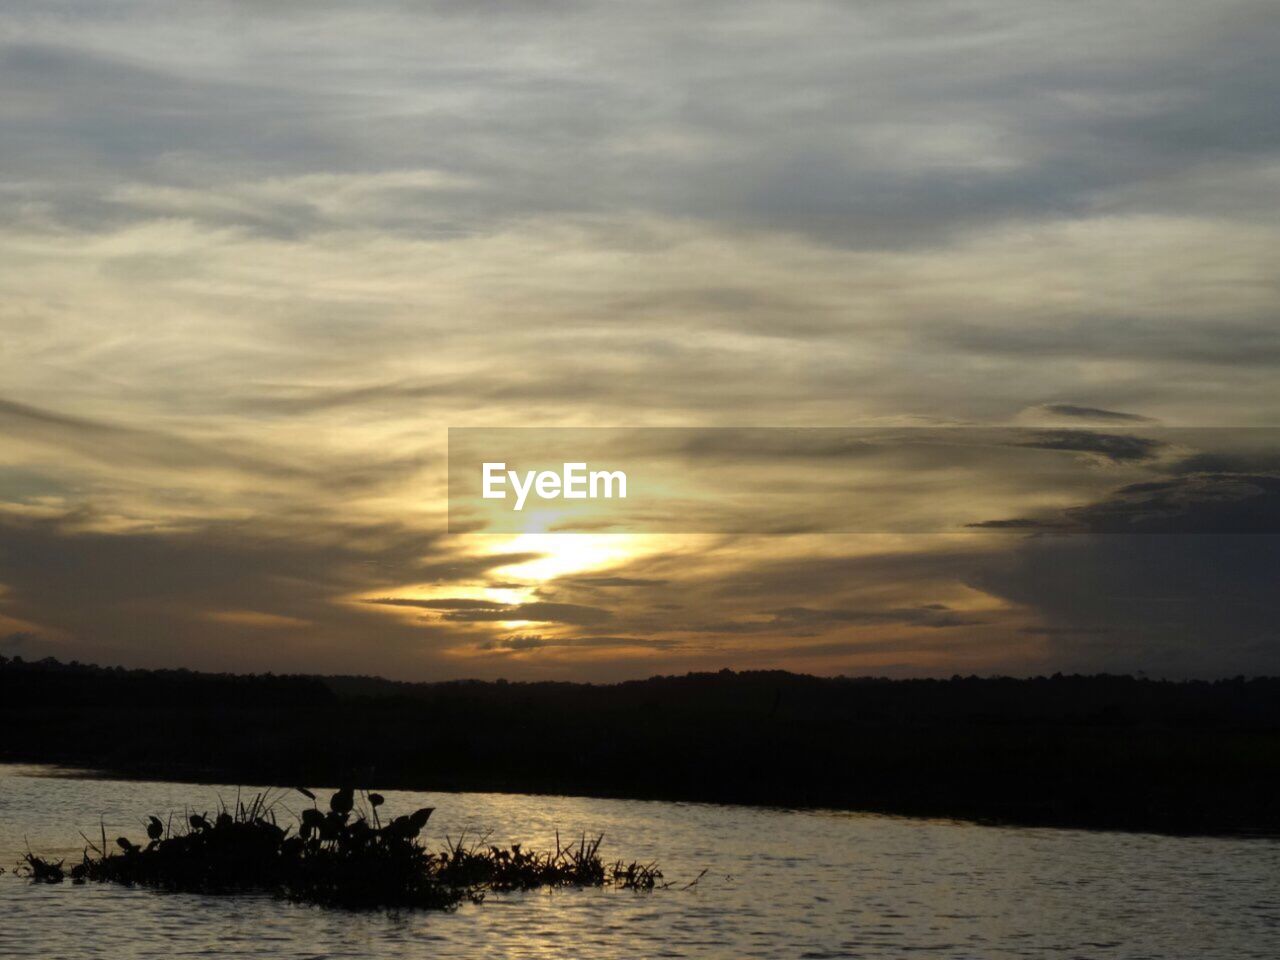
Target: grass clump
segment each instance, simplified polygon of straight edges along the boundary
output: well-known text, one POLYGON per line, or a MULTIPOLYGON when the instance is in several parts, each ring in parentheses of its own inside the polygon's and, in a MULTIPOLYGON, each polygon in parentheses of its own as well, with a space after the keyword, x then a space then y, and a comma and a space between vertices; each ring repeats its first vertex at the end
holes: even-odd
POLYGON ((546 887, 601 887, 646 890, 665 885, 654 864, 616 862, 607 866, 598 853, 602 838, 586 838, 563 847, 557 834, 555 852, 526 850, 518 843, 505 849, 479 841, 468 844, 465 837, 432 851, 418 838, 435 808, 427 807, 387 819, 382 817, 383 796, 346 787, 334 793, 323 811, 310 790, 297 789, 313 802, 284 827, 275 815, 284 795, 259 794, 249 803, 222 804, 216 815, 189 814, 176 825, 153 816, 147 820, 145 845, 120 836, 110 847, 104 829, 98 843, 87 839, 82 861, 69 868, 28 853, 19 870, 35 882, 99 881, 202 894, 267 893, 300 902, 350 909, 452 909, 465 900, 480 902, 488 891, 529 890, 546 887))

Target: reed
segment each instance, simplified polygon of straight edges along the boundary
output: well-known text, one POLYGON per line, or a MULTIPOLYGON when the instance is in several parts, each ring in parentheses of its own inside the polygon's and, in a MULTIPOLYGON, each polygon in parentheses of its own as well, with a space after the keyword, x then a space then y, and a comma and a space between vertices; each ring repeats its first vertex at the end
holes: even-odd
POLYGON ((505 848, 462 837, 437 850, 429 849, 419 838, 434 809, 429 807, 389 818, 383 816, 384 797, 376 793, 345 787, 334 793, 323 810, 311 790, 296 789, 312 802, 283 826, 277 816, 287 793, 262 792, 247 802, 221 803, 215 814, 189 812, 176 824, 151 815, 145 824, 146 843, 136 843, 122 836, 109 846, 104 827, 97 842, 86 837, 82 860, 69 868, 27 852, 18 871, 35 882, 107 882, 203 894, 266 893, 295 901, 355 910, 420 908, 450 910, 465 901, 480 902, 488 892, 526 890, 549 887, 612 887, 642 891, 665 885, 661 872, 652 863, 605 863, 600 855, 601 837, 584 837, 563 846, 557 834, 554 852, 529 850, 517 843, 505 848))

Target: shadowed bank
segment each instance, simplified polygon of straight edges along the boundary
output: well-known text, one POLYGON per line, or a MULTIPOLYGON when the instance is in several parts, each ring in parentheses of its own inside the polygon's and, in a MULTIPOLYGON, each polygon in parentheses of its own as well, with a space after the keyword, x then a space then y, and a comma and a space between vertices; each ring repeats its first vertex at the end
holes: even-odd
POLYGON ((115 669, 14 660, 0 661, 0 758, 64 764, 132 777, 277 784, 362 782, 388 788, 528 792, 841 808, 1010 822, 1182 832, 1275 832, 1280 829, 1280 679, 1168 682, 1115 676, 917 680, 818 678, 781 672, 695 674, 610 685, 493 682, 399 683, 368 677, 247 676, 115 669))

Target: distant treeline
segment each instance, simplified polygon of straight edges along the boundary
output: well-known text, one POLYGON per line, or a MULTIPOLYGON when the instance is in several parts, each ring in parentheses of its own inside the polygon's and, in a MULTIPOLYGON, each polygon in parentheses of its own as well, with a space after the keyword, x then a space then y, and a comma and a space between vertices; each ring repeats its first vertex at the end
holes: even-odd
POLYGON ((248 676, 108 668, 0 658, 0 759, 85 766, 120 775, 277 785, 354 783, 375 788, 516 791, 832 807, 1016 822, 1199 832, 1280 830, 1280 678, 1170 683, 1115 675, 907 680, 822 678, 779 672, 693 674, 606 685, 474 681, 408 684, 367 677, 248 676))

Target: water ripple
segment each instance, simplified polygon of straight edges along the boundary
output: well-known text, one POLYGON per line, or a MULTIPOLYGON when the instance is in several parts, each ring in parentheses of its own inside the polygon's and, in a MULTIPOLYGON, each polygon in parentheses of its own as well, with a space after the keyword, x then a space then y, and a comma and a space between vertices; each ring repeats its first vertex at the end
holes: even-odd
MULTIPOLYGON (((434 835, 490 831, 495 841, 547 845, 556 831, 606 834, 606 854, 659 860, 669 880, 683 881, 709 870, 697 887, 645 895, 605 890, 539 892, 495 897, 452 914, 355 915, 275 902, 265 898, 211 898, 108 887, 36 886, 0 876, 0 957, 68 960, 221 957, 273 960, 321 958, 557 958, 561 957, 824 958, 976 957, 985 960, 1028 957, 1185 958, 1236 960, 1280 956, 1280 841, 1186 838, 974 826, 950 822, 708 805, 489 794, 416 794, 384 791, 393 809, 435 805, 434 835)), ((96 836, 103 815, 108 836, 141 833, 140 816, 191 807, 210 809, 233 788, 42 777, 39 770, 0 767, 0 864, 11 865, 26 847, 75 859, 77 830, 96 836)))

